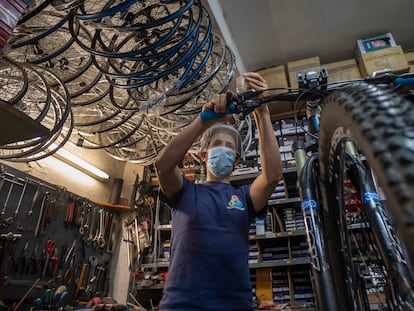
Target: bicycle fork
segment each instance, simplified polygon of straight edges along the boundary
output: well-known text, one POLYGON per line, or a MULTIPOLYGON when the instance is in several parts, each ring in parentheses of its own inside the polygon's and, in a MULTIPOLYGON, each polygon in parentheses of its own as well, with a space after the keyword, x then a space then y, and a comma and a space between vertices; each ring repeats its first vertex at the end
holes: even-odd
POLYGON ((408 261, 394 228, 392 220, 386 211, 383 201, 377 191, 377 186, 375 185, 374 178, 369 170, 355 157, 350 157, 352 161, 350 167, 350 177, 353 184, 357 190, 361 199, 364 210, 371 227, 372 232, 378 246, 379 252, 388 271, 394 272, 387 276, 391 283, 389 297, 387 298, 389 303, 398 310, 414 310, 414 292, 413 287, 414 281, 410 269, 411 263, 408 261))
POLYGON ((317 196, 317 183, 314 172, 318 158, 318 154, 314 153, 308 158, 306 154, 306 148, 305 143, 298 141, 293 144, 294 155, 296 162, 298 177, 298 185, 300 192, 302 213, 304 217, 307 239, 311 261, 311 272, 315 281, 314 283, 317 303, 320 310, 341 310, 341 306, 336 292, 328 258, 326 253, 327 249, 325 242, 327 239, 323 225, 321 212, 317 196))

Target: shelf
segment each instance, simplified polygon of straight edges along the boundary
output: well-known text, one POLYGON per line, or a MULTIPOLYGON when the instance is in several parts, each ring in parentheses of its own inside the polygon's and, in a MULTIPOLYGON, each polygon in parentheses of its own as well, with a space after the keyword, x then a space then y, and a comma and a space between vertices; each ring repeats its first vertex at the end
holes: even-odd
POLYGON ((262 309, 254 309, 254 311, 272 310, 290 311, 318 311, 318 309, 314 307, 296 307, 291 308, 280 308, 262 309))
POLYGON ((141 267, 144 268, 165 268, 169 266, 169 262, 160 262, 156 263, 150 263, 142 264, 141 267))
POLYGON ((26 140, 45 137, 45 136, 50 134, 50 130, 38 122, 39 121, 34 120, 24 113, 18 110, 11 105, 5 102, 0 100, 0 134, 0 146, 26 140))
POLYGON ((172 225, 170 224, 165 224, 163 225, 158 225, 156 228, 157 230, 162 231, 170 231, 172 229, 172 225))
POLYGON ((156 285, 152 285, 147 287, 137 287, 137 290, 141 291, 148 290, 159 290, 164 288, 164 284, 154 284, 156 285))
MULTIPOLYGON (((245 174, 233 176, 230 177, 230 181, 232 182, 236 181, 253 179, 257 177, 260 173, 252 173, 248 174, 245 174)), ((296 167, 292 167, 290 168, 284 168, 282 169, 282 173, 285 174, 296 173, 296 167)))
POLYGON ((299 197, 295 197, 291 198, 281 199, 268 200, 268 205, 272 206, 279 205, 289 204, 296 203, 301 201, 299 197))
POLYGON ((365 222, 361 222, 363 223, 354 223, 348 224, 348 229, 351 230, 361 229, 370 228, 369 223, 365 222))
POLYGON ((306 234, 306 230, 296 230, 294 231, 290 231, 271 233, 266 233, 262 235, 252 235, 248 238, 251 240, 257 240, 274 239, 287 237, 294 236, 305 236, 306 234))
POLYGON ((310 263, 310 259, 311 258, 308 257, 304 258, 300 258, 286 259, 269 261, 257 263, 250 263, 249 266, 250 269, 255 269, 282 266, 304 265, 310 263))
MULTIPOLYGON (((299 258, 287 259, 275 260, 257 263, 253 263, 249 264, 249 268, 264 268, 278 266, 283 266, 300 265, 309 264, 310 260, 309 256, 304 258, 299 258)), ((165 268, 169 266, 169 262, 161 262, 157 263, 152 263, 142 264, 141 267, 144 268, 165 268)))

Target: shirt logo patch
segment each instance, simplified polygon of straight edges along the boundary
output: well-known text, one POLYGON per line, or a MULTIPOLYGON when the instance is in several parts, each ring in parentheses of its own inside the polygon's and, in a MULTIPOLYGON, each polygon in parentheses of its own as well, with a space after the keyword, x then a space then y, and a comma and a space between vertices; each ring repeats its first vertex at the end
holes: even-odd
POLYGON ((243 203, 240 200, 236 195, 232 195, 232 196, 229 202, 228 203, 227 208, 230 209, 237 209, 243 211, 246 209, 243 207, 243 203))

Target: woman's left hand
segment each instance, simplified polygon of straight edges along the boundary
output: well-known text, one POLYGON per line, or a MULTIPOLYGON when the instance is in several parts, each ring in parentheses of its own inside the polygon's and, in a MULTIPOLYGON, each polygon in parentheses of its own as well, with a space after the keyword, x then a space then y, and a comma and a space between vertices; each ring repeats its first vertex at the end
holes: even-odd
MULTIPOLYGON (((250 89, 261 90, 266 90, 268 89, 268 85, 266 80, 258 73, 254 72, 247 72, 243 74, 243 76, 248 85, 249 90, 250 89)), ((266 104, 262 104, 261 106, 255 109, 255 111, 260 112, 268 112, 268 105, 266 104)), ((266 96, 266 92, 264 92, 259 95, 259 97, 266 96)))
POLYGON ((263 90, 267 90, 268 88, 267 82, 259 73, 253 72, 247 72, 242 75, 249 86, 248 89, 263 90))

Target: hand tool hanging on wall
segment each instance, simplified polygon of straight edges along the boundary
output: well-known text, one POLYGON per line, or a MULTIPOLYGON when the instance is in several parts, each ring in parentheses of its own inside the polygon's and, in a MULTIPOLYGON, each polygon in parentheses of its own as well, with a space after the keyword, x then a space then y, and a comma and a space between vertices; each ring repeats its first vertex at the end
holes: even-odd
POLYGON ((58 261, 58 264, 56 278, 59 281, 61 281, 63 276, 64 262, 64 260, 68 251, 68 247, 67 245, 64 245, 61 247, 60 258, 58 261))
POLYGON ((44 265, 46 258, 46 252, 44 248, 42 248, 40 252, 37 254, 36 255, 36 275, 40 276, 38 277, 42 276, 42 273, 44 265))
POLYGON ((86 276, 87 276, 88 270, 89 265, 85 263, 81 265, 82 266, 80 275, 76 285, 76 288, 74 296, 73 295, 72 305, 75 305, 78 299, 79 292, 82 290, 84 290, 84 284, 86 276))
POLYGON ((127 243, 127 259, 128 271, 132 271, 131 259, 131 255, 130 244, 133 243, 130 236, 130 232, 129 228, 127 224, 124 225, 126 226, 127 238, 123 241, 127 243))
POLYGON ((74 214, 76 205, 75 201, 71 200, 68 204, 67 206, 65 219, 65 223, 67 224, 71 224, 73 221, 74 214))
POLYGON ((47 204, 46 202, 46 209, 44 212, 40 226, 40 231, 42 234, 47 230, 47 226, 51 223, 52 214, 55 208, 55 200, 51 201, 48 200, 47 204))
POLYGON ((51 263, 49 270, 50 273, 49 274, 54 278, 56 276, 58 265, 59 258, 58 255, 58 249, 56 246, 50 259, 51 263))
POLYGON ((58 223, 62 221, 63 217, 62 218, 62 213, 64 210, 63 205, 65 201, 66 188, 59 186, 57 186, 56 195, 55 199, 53 200, 54 204, 54 208, 55 207, 51 217, 58 223))
POLYGON ((34 236, 38 237, 41 227, 41 226, 45 212, 45 207, 50 194, 49 192, 45 192, 42 198, 40 209, 34 233, 34 236))
POLYGON ((2 257, 0 263, 0 280, 2 280, 0 283, 0 297, 4 297, 3 296, 4 281, 3 283, 4 278, 7 274, 8 266, 8 261, 11 254, 12 256, 12 250, 16 240, 20 239, 22 235, 9 232, 9 233, 0 235, 0 241, 2 248, 2 253, 1 251, 2 257))
POLYGON ((55 246, 55 241, 50 239, 48 240, 47 241, 45 246, 46 258, 45 263, 43 268, 42 275, 43 277, 46 276, 46 272, 49 264, 49 261, 53 253, 55 246))
MULTIPOLYGON (((14 187, 12 187, 13 184, 20 185, 24 185, 23 188, 22 195, 24 195, 25 188, 26 184, 24 180, 20 178, 17 178, 17 180, 13 181, 9 189, 9 193, 8 196, 11 196, 12 188, 14 191, 14 187), (21 182, 23 183, 18 183, 21 182)), ((3 227, 7 227, 11 225, 12 224, 15 217, 15 213, 17 212, 12 213, 12 216, 3 219, 2 224, 3 227)), ((4 213, 6 213, 6 204, 3 209, 4 209, 4 213)), ((15 210, 17 210, 18 212, 19 206, 18 204, 15 210)), ((2 214, 2 218, 3 217, 6 215, 2 214)), ((10 198, 8 198, 7 201, 8 202, 10 198)))
POLYGON ((104 286, 104 280, 105 270, 106 270, 104 265, 102 264, 98 264, 97 269, 96 267, 97 272, 96 277, 96 287, 95 292, 103 290, 104 286))
POLYGON ((5 180, 10 182, 10 187, 9 187, 7 195, 2 209, 0 215, 1 213, 1 218, 3 218, 5 216, 7 207, 9 202, 12 191, 13 191, 14 185, 18 185, 22 186, 22 184, 15 180, 6 178, 5 180))
POLYGON ((27 216, 31 216, 33 213, 34 207, 39 198, 41 194, 41 187, 40 183, 37 183, 35 192, 33 197, 32 200, 31 204, 27 212, 27 216))
POLYGON ((105 231, 105 226, 104 221, 105 219, 104 214, 104 210, 100 208, 99 213, 98 223, 97 227, 96 234, 93 240, 93 246, 97 249, 103 249, 105 245, 105 241, 104 237, 105 231))
POLYGON ((5 177, 3 172, 1 172, 0 175, 0 193, 4 185, 5 181, 5 177))
POLYGON ((98 218, 99 220, 97 213, 97 209, 95 206, 92 210, 91 216, 89 217, 91 222, 90 223, 88 227, 89 227, 89 234, 87 240, 86 240, 89 244, 93 242, 96 235, 97 225, 96 226, 98 218))
POLYGON ((112 214, 110 226, 109 235, 106 251, 108 253, 113 253, 116 242, 116 238, 119 236, 118 231, 121 229, 119 225, 119 221, 117 217, 116 217, 112 214))
POLYGON ((26 271, 25 273, 29 275, 33 275, 37 273, 37 271, 36 258, 39 245, 37 242, 36 245, 34 247, 28 260, 28 263, 26 267, 26 271))
POLYGON ((24 183, 22 191, 19 197, 17 205, 13 215, 13 218, 16 218, 18 216, 19 212, 22 202, 24 196, 27 188, 28 182, 27 178, 25 181, 24 179, 24 183))
POLYGON ((25 271, 27 257, 27 253, 28 243, 27 241, 22 249, 20 254, 16 261, 17 269, 16 269, 18 274, 23 274, 25 271))
POLYGON ((31 204, 27 212, 27 216, 31 216, 33 214, 34 210, 34 208, 40 197, 42 193, 42 188, 47 188, 52 191, 57 191, 56 188, 53 187, 41 182, 37 180, 34 180, 30 178, 27 178, 27 182, 36 185, 36 189, 34 194, 32 200, 31 204))
POLYGON ((86 222, 87 218, 86 211, 87 213, 87 205, 86 201, 83 201, 80 208, 80 213, 78 218, 77 223, 79 227, 78 231, 82 236, 84 233, 84 226, 86 222))

